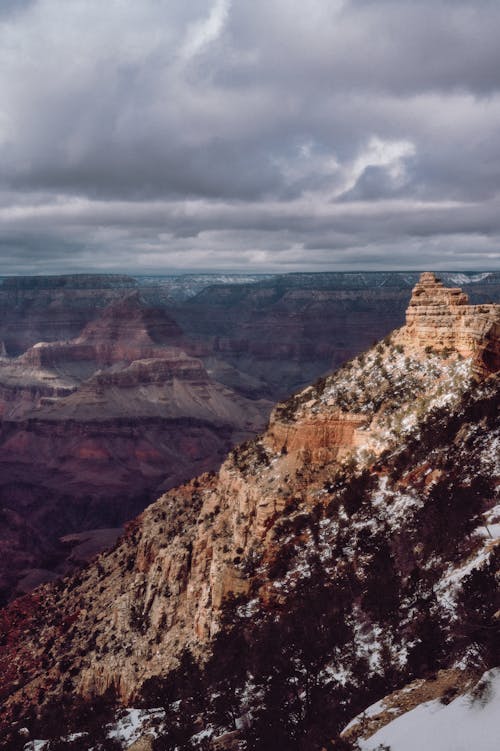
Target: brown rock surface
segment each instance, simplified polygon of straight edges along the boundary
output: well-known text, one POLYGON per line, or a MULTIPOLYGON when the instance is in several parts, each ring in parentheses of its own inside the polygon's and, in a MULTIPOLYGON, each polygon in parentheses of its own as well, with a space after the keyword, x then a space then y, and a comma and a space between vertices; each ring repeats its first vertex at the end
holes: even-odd
MULTIPOLYGON (((112 685, 124 701, 131 701, 147 678, 168 672, 175 664, 182 647, 189 646, 200 659, 219 628, 221 609, 229 596, 252 593, 269 607, 281 597, 270 581, 260 581, 254 575, 261 561, 272 561, 279 551, 272 527, 287 506, 298 502, 312 508, 341 459, 355 462, 359 468, 368 467, 373 460, 370 453, 376 438, 378 451, 396 444, 405 425, 433 408, 445 393, 450 405, 472 381, 471 360, 425 352, 427 339, 417 332, 415 341, 410 342, 411 323, 401 339, 418 354, 414 357, 401 351, 402 345, 389 342, 377 346, 334 375, 276 408, 266 435, 231 452, 217 476, 206 475, 163 496, 128 527, 128 533, 112 552, 100 557, 98 564, 73 578, 58 593, 47 587, 36 594, 28 609, 43 601, 45 611, 56 613, 49 619, 41 618, 36 644, 26 640, 17 655, 18 664, 26 666, 23 648, 30 653, 29 668, 24 667, 22 683, 25 696, 36 697, 43 686, 57 693, 61 678, 56 659, 67 632, 74 667, 72 677, 75 692, 85 695, 102 694, 112 685), (48 639, 54 645, 44 672, 37 667, 48 639), (63 625, 69 616, 71 625, 63 625)), ((438 291, 439 307, 449 308, 449 294, 438 291)), ((14 699, 17 691, 11 682, 9 691, 14 699)), ((453 331, 443 342, 453 342, 453 331)), ((442 290, 433 280, 430 287, 442 290)), ((463 299, 453 292, 450 299, 463 299)), ((473 354, 480 350, 479 339, 473 354)))
POLYGON ((339 410, 337 415, 313 415, 308 419, 295 423, 282 422, 277 419, 272 419, 266 438, 266 443, 275 451, 282 451, 287 454, 306 453, 312 462, 331 461, 342 457, 350 450, 359 445, 359 441, 357 429, 367 424, 367 419, 364 415, 348 414, 339 410))

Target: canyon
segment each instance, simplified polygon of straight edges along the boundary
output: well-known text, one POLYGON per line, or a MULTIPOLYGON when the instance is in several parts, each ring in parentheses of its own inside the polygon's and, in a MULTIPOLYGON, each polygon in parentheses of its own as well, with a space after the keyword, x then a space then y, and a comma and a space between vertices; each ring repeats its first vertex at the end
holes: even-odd
MULTIPOLYGON (((344 363, 403 322, 408 294, 419 274, 382 272, 359 274, 305 274, 250 276, 131 277, 123 275, 87 275, 4 278, 0 287, 0 417, 0 505, 3 521, 0 537, 0 602, 73 569, 74 557, 67 536, 86 532, 89 540, 114 540, 124 524, 165 490, 201 472, 216 469, 230 448, 264 428, 273 403, 344 363)), ((485 308, 500 297, 500 276, 492 272, 459 275, 449 272, 442 279, 464 282, 471 300, 485 308)), ((425 326, 407 321, 411 336, 424 347, 425 326)), ((484 332, 463 328, 468 319, 462 315, 461 341, 470 343, 484 332)), ((333 432, 333 424, 312 421, 309 430, 333 432)), ((364 420, 356 415, 342 430, 356 430, 364 420)), ((286 439, 275 425, 273 441, 284 444, 286 439)), ((413 300, 408 315, 419 308, 413 300)), ((289 427, 286 442, 294 445, 289 427)))
MULTIPOLYGON (((495 600, 500 515, 498 503, 498 370, 500 304, 471 304, 460 290, 447 288, 428 272, 416 282, 407 310, 405 324, 334 372, 275 405, 266 431, 232 449, 217 473, 208 472, 164 494, 128 525, 123 536, 84 570, 16 600, 1 613, 0 668, 3 672, 3 737, 11 744, 20 743, 19 728, 27 726, 32 738, 54 738, 82 730, 83 745, 93 739, 84 709, 121 705, 160 709, 165 722, 144 728, 142 742, 149 748, 265 749, 348 748, 355 740, 340 732, 350 719, 376 699, 418 681, 427 686, 439 670, 443 692, 450 688, 451 670, 460 670, 453 682, 469 689, 494 663, 498 611, 495 600), (67 710, 64 722, 54 711, 63 704, 67 710)), ((112 727, 112 716, 101 716, 101 727, 112 727)), ((437 687, 423 696, 440 697, 437 687)))
POLYGON ((0 358, 0 503, 2 510, 0 592, 3 599, 70 570, 75 562, 68 535, 86 532, 89 539, 105 542, 116 538, 123 523, 143 509, 162 490, 177 485, 197 473, 216 467, 231 446, 263 427, 270 403, 262 399, 248 399, 212 379, 200 359, 185 352, 189 348, 178 325, 162 310, 146 304, 135 289, 111 302, 72 339, 36 343, 16 357, 0 358))

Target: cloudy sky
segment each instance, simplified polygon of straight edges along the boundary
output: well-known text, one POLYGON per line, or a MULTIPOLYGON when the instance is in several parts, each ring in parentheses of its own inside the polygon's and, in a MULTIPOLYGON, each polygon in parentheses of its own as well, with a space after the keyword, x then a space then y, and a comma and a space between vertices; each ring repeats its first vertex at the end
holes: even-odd
POLYGON ((104 270, 167 273, 183 270, 280 271, 403 268, 500 269, 500 1, 488 0, 105 0, 0 0, 0 274, 104 270))

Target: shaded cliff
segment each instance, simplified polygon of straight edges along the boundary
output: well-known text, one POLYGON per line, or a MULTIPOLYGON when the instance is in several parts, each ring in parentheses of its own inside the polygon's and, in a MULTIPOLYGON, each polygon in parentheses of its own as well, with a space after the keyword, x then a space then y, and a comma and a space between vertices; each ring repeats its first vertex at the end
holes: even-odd
POLYGON ((59 543, 59 536, 99 527, 118 527, 139 512, 165 489, 172 487, 205 470, 216 468, 231 446, 263 428, 270 406, 263 400, 249 400, 212 379, 201 361, 183 351, 184 339, 179 327, 164 311, 148 306, 135 291, 111 304, 73 340, 36 344, 17 358, 0 358, 0 502, 8 513, 0 535, 0 548, 9 554, 0 560, 0 599, 7 599, 21 579, 21 586, 32 579, 30 570, 39 570, 38 580, 65 571, 66 546, 59 543))
POLYGON ((27 277, 8 277, 3 279, 0 288, 0 339, 4 344, 6 352, 10 357, 18 355, 37 342, 67 339, 77 336, 85 324, 92 320, 98 311, 122 296, 128 290, 137 289, 137 282, 133 278, 123 275, 103 274, 79 274, 74 275, 27 277))

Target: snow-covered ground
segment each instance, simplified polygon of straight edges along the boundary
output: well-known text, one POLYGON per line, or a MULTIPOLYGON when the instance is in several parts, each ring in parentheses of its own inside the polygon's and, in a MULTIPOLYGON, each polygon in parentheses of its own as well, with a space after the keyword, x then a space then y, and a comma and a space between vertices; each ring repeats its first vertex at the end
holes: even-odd
POLYGON ((464 284, 480 282, 491 276, 491 272, 483 272, 476 274, 466 274, 462 273, 448 274, 441 275, 447 280, 445 281, 450 281, 456 284, 464 284))
POLYGON ((392 721, 367 740, 360 739, 359 746, 361 751, 377 751, 377 749, 389 747, 391 751, 471 751, 498 751, 500 747, 500 667, 485 673, 475 688, 471 692, 457 698, 447 705, 436 700, 422 704, 392 721))
MULTIPOLYGON (((158 737, 158 732, 155 726, 160 725, 165 715, 165 711, 160 708, 145 709, 129 708, 123 710, 121 714, 117 719, 115 724, 107 726, 108 734, 108 738, 113 739, 119 742, 123 748, 127 748, 136 741, 146 732, 154 737, 158 737)), ((30 741, 24 745, 24 751, 46 751, 50 741, 38 739, 30 741)), ((86 733, 73 733, 65 739, 69 742, 88 735, 86 733)), ((94 746, 89 744, 89 751, 93 751, 94 746)))
POLYGON ((125 747, 127 747, 137 740, 143 734, 145 725, 149 726, 148 732, 153 735, 157 735, 150 725, 151 721, 163 719, 165 712, 162 708, 144 709, 129 708, 124 711, 123 716, 118 719, 115 726, 108 732, 108 737, 119 741, 125 747))

